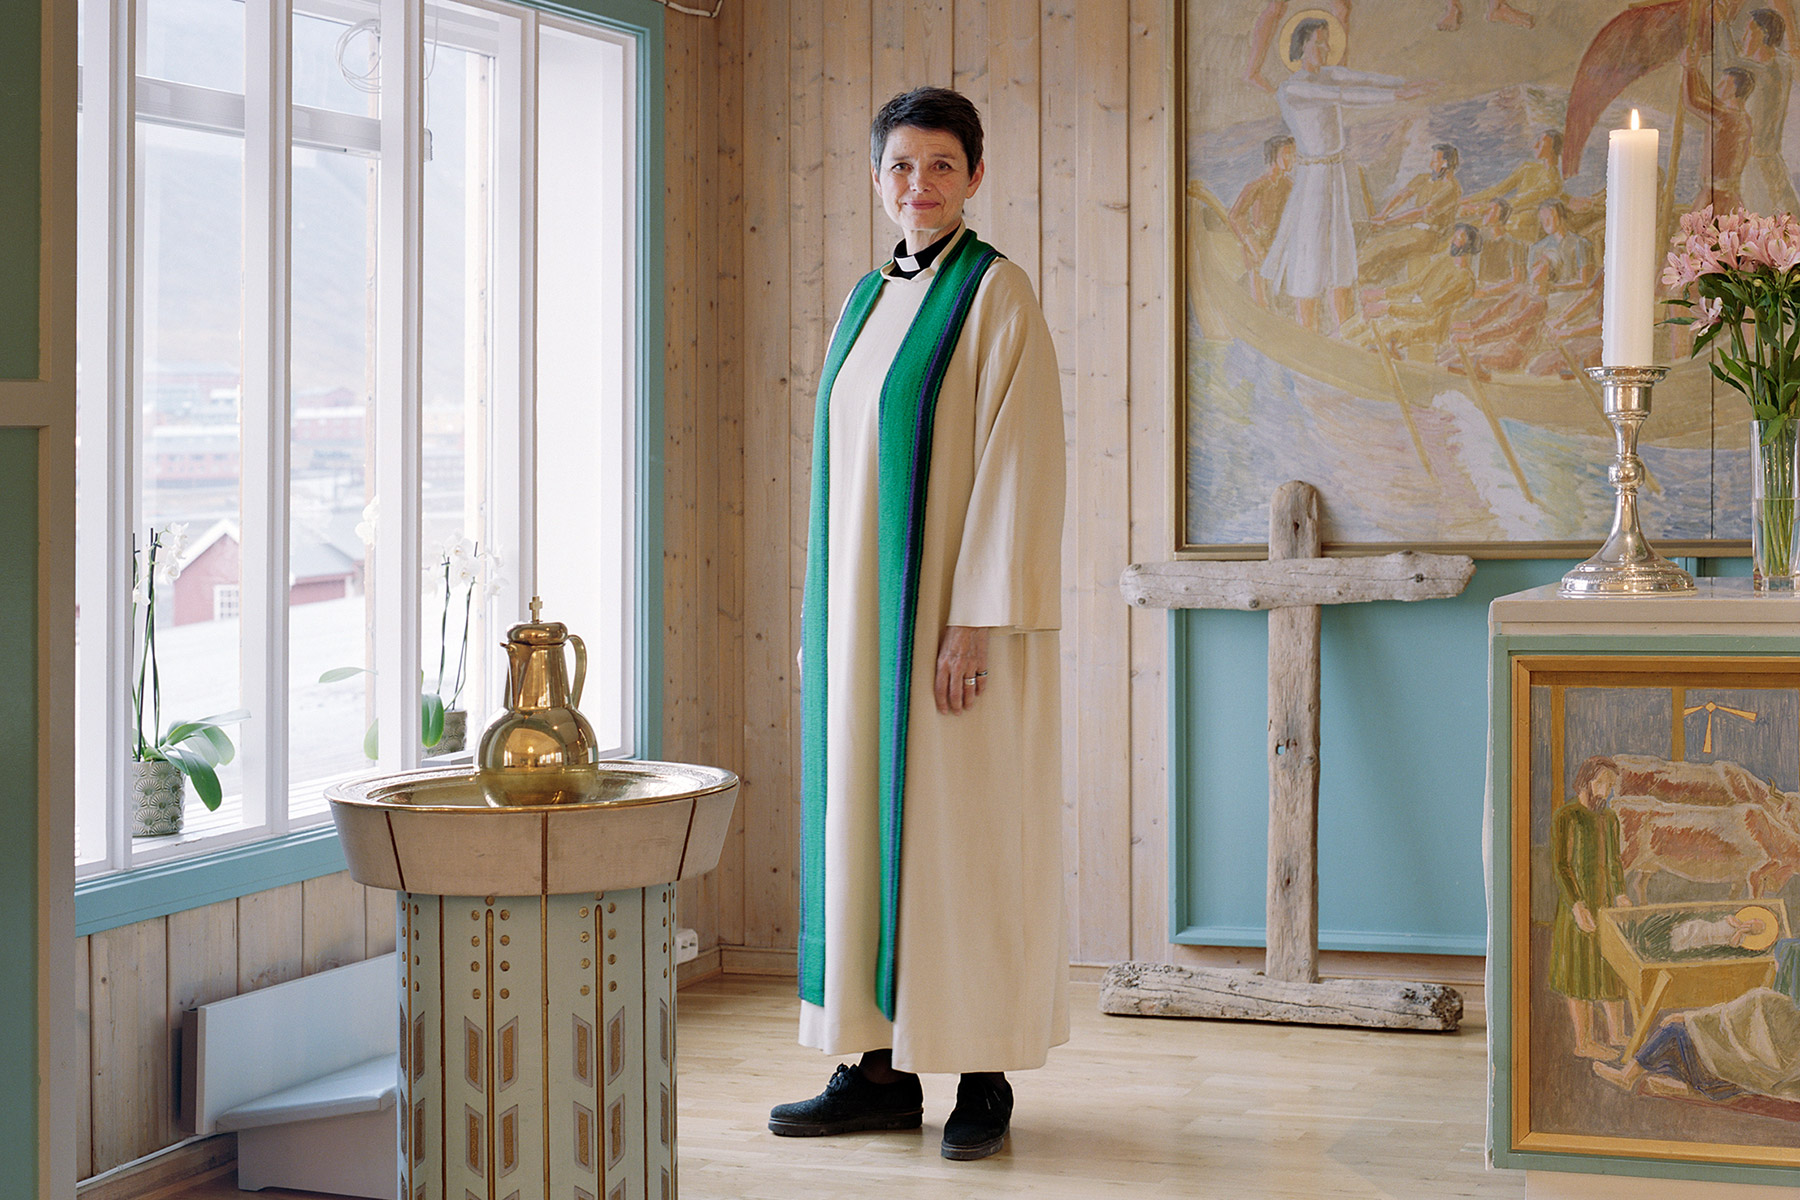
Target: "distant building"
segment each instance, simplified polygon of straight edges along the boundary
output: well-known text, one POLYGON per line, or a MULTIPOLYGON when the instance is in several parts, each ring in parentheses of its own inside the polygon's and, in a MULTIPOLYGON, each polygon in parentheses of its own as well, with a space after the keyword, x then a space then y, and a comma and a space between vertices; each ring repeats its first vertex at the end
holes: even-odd
MULTIPOLYGON (((242 611, 240 533, 235 522, 223 520, 216 523, 192 543, 172 588, 171 622, 176 625, 237 618, 242 611)), ((342 598, 360 592, 363 578, 363 563, 338 546, 320 538, 296 537, 290 547, 290 606, 342 598)))

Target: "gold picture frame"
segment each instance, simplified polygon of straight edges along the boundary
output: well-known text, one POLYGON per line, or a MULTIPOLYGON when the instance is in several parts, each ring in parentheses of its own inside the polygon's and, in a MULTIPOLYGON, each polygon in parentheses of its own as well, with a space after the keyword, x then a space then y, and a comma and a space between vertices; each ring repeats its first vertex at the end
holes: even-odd
POLYGON ((1745 1042, 1722 1048, 1733 1030, 1800 1028, 1800 946, 1790 921, 1800 913, 1800 656, 1518 655, 1509 660, 1505 788, 1496 785, 1496 860, 1490 1016, 1495 1023, 1492 1127, 1496 1164, 1536 1168, 1577 1159, 1636 1159, 1702 1178, 1710 1167, 1784 1169, 1800 1180, 1800 1036, 1770 1046, 1764 1061, 1745 1042))
MULTIPOLYGON (((1630 80, 1612 95, 1593 81, 1620 69, 1619 22, 1646 20, 1611 0, 1517 1, 1531 28, 1485 16, 1494 7, 1465 2, 1460 26, 1448 30, 1447 0, 1345 5, 1329 0, 1228 4, 1220 0, 1174 0, 1171 241, 1175 374, 1171 483, 1176 557, 1248 558, 1266 554, 1267 502, 1276 485, 1300 477, 1321 490, 1326 550, 1376 553, 1408 548, 1491 557, 1586 557, 1605 536, 1612 516, 1612 433, 1601 415, 1599 387, 1581 369, 1599 363, 1597 320, 1607 130, 1635 106, 1664 133, 1664 220, 1669 225, 1711 186, 1708 119, 1689 102, 1685 67, 1677 57, 1625 64, 1630 80), (1383 102, 1338 104, 1347 137, 1336 156, 1297 154, 1294 171, 1344 171, 1358 251, 1345 314, 1334 286, 1308 299, 1283 292, 1296 267, 1270 268, 1280 219, 1254 230, 1233 215, 1275 165, 1267 139, 1293 136, 1279 96, 1247 82, 1253 71, 1272 85, 1293 66, 1292 38, 1307 13, 1326 23, 1344 70, 1434 86, 1416 96, 1395 85, 1383 102), (1444 145, 1456 151, 1459 199, 1434 240, 1402 228, 1412 191, 1428 192, 1444 145), (1549 266, 1541 222, 1561 219, 1586 246, 1587 271, 1549 266), (1484 289, 1457 301, 1448 265, 1468 258, 1484 289), (1541 217, 1535 172, 1552 174, 1564 218, 1541 217), (1453 254, 1456 225, 1488 230, 1483 250, 1453 254), (1493 198, 1531 210, 1496 214, 1493 198), (1553 131, 1563 152, 1543 150, 1553 131)), ((1641 451, 1655 482, 1643 497, 1643 530, 1666 555, 1741 555, 1747 552, 1748 408, 1686 354, 1684 333, 1664 326, 1657 334, 1658 359, 1673 368, 1656 392, 1641 451)), ((1718 50, 1698 62, 1706 88, 1718 83, 1754 5, 1727 19, 1717 2, 1718 50)), ((1771 204, 1777 184, 1753 163, 1740 180, 1746 204, 1771 204)))

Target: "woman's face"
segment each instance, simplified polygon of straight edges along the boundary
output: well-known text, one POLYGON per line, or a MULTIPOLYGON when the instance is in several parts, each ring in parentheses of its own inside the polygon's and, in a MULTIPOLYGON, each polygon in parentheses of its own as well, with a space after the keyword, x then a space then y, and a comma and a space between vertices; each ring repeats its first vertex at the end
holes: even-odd
POLYGON ((887 215, 901 228, 909 251, 922 250, 961 221, 965 201, 978 191, 985 164, 977 163, 971 173, 961 141, 951 132, 900 125, 889 134, 880 164, 871 168, 874 184, 887 215))

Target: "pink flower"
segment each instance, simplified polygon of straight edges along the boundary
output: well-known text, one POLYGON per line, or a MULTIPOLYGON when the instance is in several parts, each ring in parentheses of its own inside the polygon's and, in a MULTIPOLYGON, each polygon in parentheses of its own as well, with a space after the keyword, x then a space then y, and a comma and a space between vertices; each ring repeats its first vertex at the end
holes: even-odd
POLYGON ((1681 232, 1685 235, 1693 235, 1705 232, 1713 220, 1713 212, 1710 204, 1702 208, 1682 215, 1680 219, 1681 232))
POLYGON ((1697 338, 1717 324, 1721 320, 1723 304, 1720 298, 1716 297, 1710 300, 1702 299, 1697 306, 1698 315, 1690 330, 1697 338))
POLYGON ((1784 231, 1771 237, 1766 246, 1769 265, 1777 272, 1785 272, 1800 264, 1800 231, 1790 235, 1784 231))
POLYGON ((1745 265, 1741 256, 1741 235, 1737 228, 1723 228, 1719 230, 1716 246, 1713 252, 1719 264, 1728 269, 1736 269, 1745 265))

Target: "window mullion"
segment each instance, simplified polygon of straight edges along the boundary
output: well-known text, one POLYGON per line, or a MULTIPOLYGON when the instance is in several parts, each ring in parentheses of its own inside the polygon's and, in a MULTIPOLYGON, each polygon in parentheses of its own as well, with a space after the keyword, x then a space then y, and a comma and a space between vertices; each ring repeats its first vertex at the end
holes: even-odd
POLYGON ((290 319, 291 10, 289 0, 247 5, 244 149, 244 356, 241 414, 243 450, 242 497, 245 536, 242 545, 240 624, 243 695, 253 717, 241 727, 244 750, 244 824, 287 832, 289 655, 288 586, 289 535, 290 319))
POLYGON ((421 294, 424 109, 422 0, 382 0, 380 84, 381 157, 377 204, 377 359, 375 407, 375 482, 381 510, 372 573, 375 582, 376 712, 381 727, 378 765, 384 773, 416 767, 419 757, 420 650, 419 646, 422 314, 421 294))
MULTIPOLYGON (((494 599, 493 613, 522 615, 535 577, 535 547, 531 524, 534 509, 535 449, 531 411, 535 372, 535 215, 528 184, 536 175, 536 16, 526 11, 515 28, 512 41, 503 40, 496 58, 495 205, 498 231, 493 309, 496 334, 494 350, 494 411, 491 424, 492 463, 518 464, 515 472, 491 475, 493 529, 511 540, 515 570, 508 570, 502 590, 494 599)), ((497 654, 490 648, 495 667, 505 670, 497 654)))
POLYGON ((107 868, 129 868, 131 851, 125 763, 130 762, 132 655, 131 555, 136 485, 136 314, 135 70, 136 5, 88 3, 84 8, 83 133, 80 162, 78 287, 88 300, 80 308, 80 351, 84 398, 77 415, 84 481, 78 507, 80 600, 97 619, 84 625, 80 688, 85 699, 78 714, 81 744, 103 750, 90 754, 83 784, 98 793, 98 804, 84 796, 77 804, 87 836, 105 836, 107 868))

